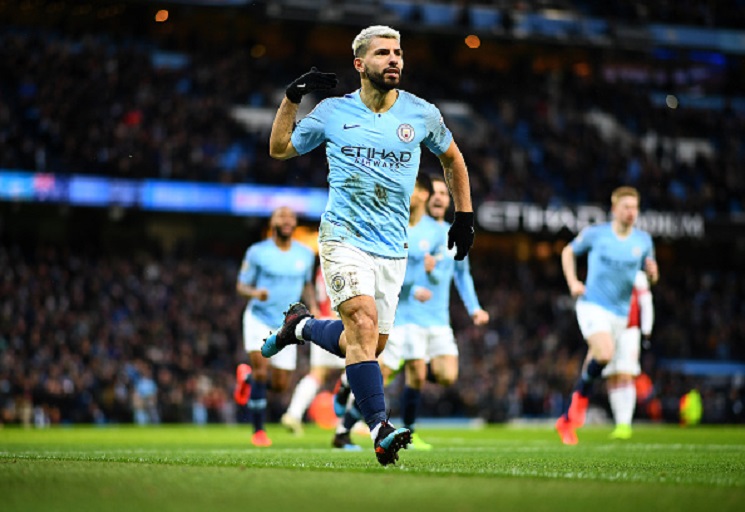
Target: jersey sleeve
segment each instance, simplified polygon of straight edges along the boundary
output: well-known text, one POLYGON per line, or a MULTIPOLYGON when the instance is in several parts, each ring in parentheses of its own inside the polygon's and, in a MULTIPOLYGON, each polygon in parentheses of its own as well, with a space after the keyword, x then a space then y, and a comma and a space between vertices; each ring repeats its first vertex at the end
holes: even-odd
POLYGON ((479 303, 475 290, 474 282, 470 270, 469 258, 467 257, 461 261, 455 261, 455 267, 454 280, 456 288, 460 296, 469 315, 473 315, 477 310, 482 309, 479 303))
POLYGON ((250 285, 255 284, 257 278, 258 268, 256 260, 256 251, 254 247, 250 247, 246 252, 239 273, 238 280, 241 284, 250 285))
POLYGON ((598 231, 595 227, 590 226, 581 230, 580 232, 570 243, 571 248, 576 255, 584 254, 591 248, 597 236, 598 231))
POLYGON ((296 151, 301 155, 308 153, 326 141, 326 134, 325 130, 328 118, 333 108, 331 101, 328 99, 319 103, 308 115, 298 122, 291 136, 291 142, 296 151))
POLYGON ((428 104, 425 114, 425 122, 427 133, 422 143, 434 154, 439 156, 447 150, 452 142, 453 138, 451 131, 447 127, 441 114, 438 108, 432 104, 428 104))
POLYGON ((447 278, 444 265, 438 263, 445 258, 447 254, 447 232, 443 230, 439 230, 439 226, 437 226, 438 232, 438 237, 430 254, 439 262, 436 264, 434 269, 428 274, 428 278, 431 283, 436 285, 443 281, 447 278))

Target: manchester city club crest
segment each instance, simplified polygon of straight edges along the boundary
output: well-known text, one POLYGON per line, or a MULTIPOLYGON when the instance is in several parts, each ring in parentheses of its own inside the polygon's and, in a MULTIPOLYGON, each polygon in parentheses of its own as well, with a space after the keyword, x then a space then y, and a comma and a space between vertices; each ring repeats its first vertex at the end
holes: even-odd
POLYGON ((412 141, 414 139, 415 133, 414 129, 411 125, 407 124, 401 124, 397 130, 397 134, 400 140, 407 143, 412 141))
POLYGON ((331 287, 335 292, 339 292, 340 291, 344 288, 345 284, 345 280, 343 276, 338 274, 331 278, 331 287))

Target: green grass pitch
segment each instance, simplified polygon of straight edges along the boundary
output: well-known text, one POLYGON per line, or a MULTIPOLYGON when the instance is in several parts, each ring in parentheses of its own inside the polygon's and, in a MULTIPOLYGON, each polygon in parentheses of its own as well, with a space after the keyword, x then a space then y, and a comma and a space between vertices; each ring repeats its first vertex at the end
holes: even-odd
POLYGON ((250 426, 75 427, 32 430, 10 427, 0 429, 0 509, 4 511, 174 511, 201 510, 228 511, 389 511, 582 511, 745 511, 745 428, 717 427, 637 426, 632 441, 608 441, 609 427, 588 427, 580 431, 580 445, 565 447, 550 427, 526 427, 492 426, 478 430, 419 429, 422 437, 436 446, 432 452, 403 451, 398 466, 380 467, 375 459, 369 438, 357 435, 352 438, 365 448, 361 453, 335 451, 330 448, 331 432, 310 426, 303 437, 294 437, 272 424, 268 431, 275 445, 260 450, 249 445, 250 426))

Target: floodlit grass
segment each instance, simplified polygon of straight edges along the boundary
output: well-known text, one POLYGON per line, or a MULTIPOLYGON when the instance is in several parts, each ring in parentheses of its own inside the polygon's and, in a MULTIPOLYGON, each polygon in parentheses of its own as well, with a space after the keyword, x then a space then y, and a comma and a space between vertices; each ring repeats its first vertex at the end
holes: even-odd
POLYGON ((580 445, 564 447, 550 427, 515 428, 491 427, 481 430, 420 429, 421 436, 436 446, 432 452, 403 451, 398 466, 383 468, 376 463, 369 437, 354 437, 365 449, 357 454, 330 449, 331 432, 310 427, 304 437, 296 438, 271 425, 268 431, 275 444, 266 450, 249 446, 249 426, 163 426, 148 428, 126 427, 81 427, 38 430, 0 429, 0 511, 100 511, 106 510, 169 511, 204 510, 237 511, 328 511, 405 510, 414 512, 507 510, 559 512, 587 510, 637 512, 641 510, 685 511, 690 510, 745 511, 745 428, 636 427, 631 442, 608 441, 609 428, 589 427, 580 431, 580 445))

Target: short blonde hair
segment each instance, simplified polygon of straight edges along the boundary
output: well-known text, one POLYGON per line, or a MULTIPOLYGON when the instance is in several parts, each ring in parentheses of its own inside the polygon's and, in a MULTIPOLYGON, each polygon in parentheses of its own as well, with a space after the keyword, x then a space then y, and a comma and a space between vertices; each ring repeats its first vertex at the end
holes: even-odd
POLYGON ((363 57, 366 54, 371 42, 375 38, 383 38, 394 39, 400 43, 400 33, 396 30, 390 27, 381 25, 374 25, 364 29, 353 39, 352 47, 355 58, 363 57))
POLYGON ((640 202, 640 195, 637 189, 633 187, 627 186, 622 186, 617 188, 612 192, 611 197, 611 204, 614 205, 623 197, 635 197, 640 202))

